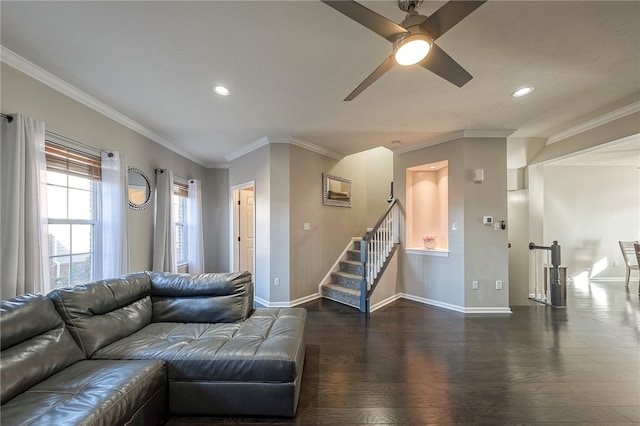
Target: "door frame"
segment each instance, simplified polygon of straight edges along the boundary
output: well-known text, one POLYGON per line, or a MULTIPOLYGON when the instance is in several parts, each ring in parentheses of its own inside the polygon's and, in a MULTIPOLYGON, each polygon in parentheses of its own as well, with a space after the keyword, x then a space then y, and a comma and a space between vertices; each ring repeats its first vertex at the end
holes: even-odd
MULTIPOLYGON (((236 244, 238 236, 239 226, 238 203, 240 191, 244 189, 252 188, 254 193, 253 214, 253 232, 254 238, 253 263, 253 275, 256 276, 256 242, 257 238, 256 229, 256 194, 255 181, 250 181, 239 184, 230 186, 231 197, 230 195, 230 229, 231 229, 229 245, 230 261, 229 267, 230 271, 237 271, 239 268, 239 253, 236 253, 236 244)), ((251 278, 255 281, 255 278, 251 278)))

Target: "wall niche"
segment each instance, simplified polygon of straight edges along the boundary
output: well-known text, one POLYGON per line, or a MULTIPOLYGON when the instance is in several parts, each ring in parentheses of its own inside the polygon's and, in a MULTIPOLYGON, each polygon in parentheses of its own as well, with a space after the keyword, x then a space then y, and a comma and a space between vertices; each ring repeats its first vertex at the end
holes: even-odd
POLYGON ((412 250, 423 250, 427 252, 448 252, 448 160, 406 168, 406 248, 412 250), (432 235, 435 239, 435 246, 424 239, 429 240, 432 235))

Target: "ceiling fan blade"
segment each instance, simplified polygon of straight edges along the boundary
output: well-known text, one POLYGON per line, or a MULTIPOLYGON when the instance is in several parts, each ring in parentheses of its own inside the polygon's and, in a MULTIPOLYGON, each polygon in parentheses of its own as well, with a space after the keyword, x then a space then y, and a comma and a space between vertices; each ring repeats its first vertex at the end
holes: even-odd
POLYGON ((371 10, 354 1, 337 1, 321 0, 326 4, 341 13, 371 30, 391 42, 394 42, 398 36, 407 32, 407 30, 401 26, 371 10))
POLYGON ((445 4, 420 24, 420 27, 427 31, 434 41, 486 2, 486 0, 470 1, 456 1, 450 1, 445 4))
POLYGON ((380 77, 389 70, 395 65, 395 60, 392 54, 379 66, 359 85, 343 100, 346 101, 351 101, 369 86, 373 83, 380 77))
POLYGON ((429 54, 418 64, 436 74, 460 88, 473 78, 468 72, 445 52, 434 43, 433 44, 429 54))

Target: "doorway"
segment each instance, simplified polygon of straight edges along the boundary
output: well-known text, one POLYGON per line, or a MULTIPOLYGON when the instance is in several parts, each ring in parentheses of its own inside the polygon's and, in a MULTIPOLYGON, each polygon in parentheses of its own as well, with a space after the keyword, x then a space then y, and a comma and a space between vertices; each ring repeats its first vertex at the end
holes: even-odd
POLYGON ((232 188, 233 194, 233 210, 232 219, 233 223, 232 252, 232 263, 234 271, 248 271, 254 276, 255 252, 254 254, 255 238, 255 194, 253 181, 232 188))

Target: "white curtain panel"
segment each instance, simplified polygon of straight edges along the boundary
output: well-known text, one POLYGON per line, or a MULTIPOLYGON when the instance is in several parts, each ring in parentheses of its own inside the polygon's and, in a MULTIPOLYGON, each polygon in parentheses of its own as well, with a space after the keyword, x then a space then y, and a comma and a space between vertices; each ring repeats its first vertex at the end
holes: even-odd
POLYGON ((189 260, 189 273, 194 274, 204 273, 203 227, 201 187, 201 183, 199 180, 191 179, 188 182, 187 216, 186 220, 189 260))
POLYGON ((46 164, 44 147, 45 141, 45 123, 14 113, 12 123, 5 117, 1 118, 0 169, 0 240, 1 244, 0 267, 0 298, 5 299, 26 293, 46 293, 49 289, 48 258, 48 239, 46 209, 46 164))
POLYGON ((154 237, 152 270, 162 272, 177 272, 177 262, 175 252, 175 222, 173 205, 172 201, 173 191, 173 172, 170 170, 156 169, 156 195, 154 237))
POLYGON ((127 180, 128 172, 124 156, 117 152, 101 152, 102 181, 101 185, 102 219, 102 279, 118 277, 128 272, 128 209, 127 180))

